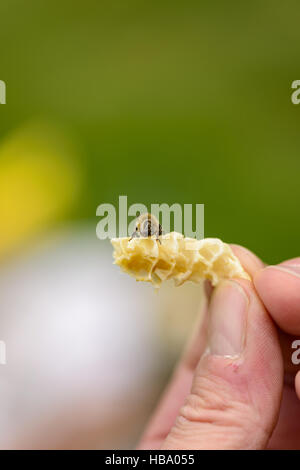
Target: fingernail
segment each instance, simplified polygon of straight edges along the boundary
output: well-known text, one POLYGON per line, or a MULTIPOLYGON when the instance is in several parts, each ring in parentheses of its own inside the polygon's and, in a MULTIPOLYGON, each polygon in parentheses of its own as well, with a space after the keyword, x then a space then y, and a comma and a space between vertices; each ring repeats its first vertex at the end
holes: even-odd
POLYGON ((300 277, 300 265, 294 264, 296 265, 285 265, 273 266, 269 266, 269 268, 274 268, 281 271, 286 272, 297 277, 300 277))
POLYGON ((246 333, 247 315, 249 300, 243 288, 237 283, 233 281, 223 281, 215 290, 212 296, 209 310, 210 315, 209 336, 209 354, 224 356, 239 356, 242 352, 244 348, 245 338, 246 333))

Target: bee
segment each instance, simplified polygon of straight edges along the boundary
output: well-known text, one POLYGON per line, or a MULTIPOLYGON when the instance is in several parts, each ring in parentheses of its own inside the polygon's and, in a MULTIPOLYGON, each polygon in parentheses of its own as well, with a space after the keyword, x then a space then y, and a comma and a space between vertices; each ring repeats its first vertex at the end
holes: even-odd
POLYGON ((140 237, 145 238, 153 236, 156 236, 156 240, 161 244, 161 240, 159 238, 163 233, 162 227, 156 218, 156 217, 149 213, 146 213, 139 216, 136 221, 136 226, 135 230, 131 236, 130 241, 134 238, 140 237))

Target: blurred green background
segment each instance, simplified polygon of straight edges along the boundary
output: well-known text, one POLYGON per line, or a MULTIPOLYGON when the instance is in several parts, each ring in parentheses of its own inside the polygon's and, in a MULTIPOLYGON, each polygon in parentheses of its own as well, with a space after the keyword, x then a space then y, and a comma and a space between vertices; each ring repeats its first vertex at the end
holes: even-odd
POLYGON ((2 247, 0 254, 11 253, 21 244, 46 230, 74 220, 96 224, 96 207, 103 202, 117 203, 119 195, 128 194, 128 203, 205 203, 205 235, 248 246, 270 264, 299 254, 300 146, 299 132, 300 108, 291 103, 291 82, 299 78, 300 10, 298 1, 239 2, 235 1, 139 1, 3 0, 0 5, 0 78, 7 84, 7 104, 0 107, 0 208, 2 247))

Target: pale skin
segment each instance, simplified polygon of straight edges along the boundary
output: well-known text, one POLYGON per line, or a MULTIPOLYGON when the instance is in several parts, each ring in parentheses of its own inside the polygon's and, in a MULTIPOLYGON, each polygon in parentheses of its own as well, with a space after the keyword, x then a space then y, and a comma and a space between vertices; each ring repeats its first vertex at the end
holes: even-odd
POLYGON ((293 365, 291 358, 293 351, 291 345, 295 339, 300 339, 300 257, 288 260, 276 266, 267 266, 255 255, 243 247, 231 245, 246 271, 252 276, 252 281, 236 280, 226 281, 214 289, 206 285, 207 299, 202 307, 204 320, 197 325, 168 386, 139 444, 140 449, 300 449, 300 366, 293 365))

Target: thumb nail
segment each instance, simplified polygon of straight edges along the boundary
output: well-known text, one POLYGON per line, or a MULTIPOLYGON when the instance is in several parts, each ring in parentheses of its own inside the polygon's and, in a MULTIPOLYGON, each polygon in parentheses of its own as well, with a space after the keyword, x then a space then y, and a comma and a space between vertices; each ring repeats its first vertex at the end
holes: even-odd
POLYGON ((216 287, 211 299, 209 310, 210 315, 210 319, 208 337, 208 350, 209 354, 224 356, 239 356, 242 352, 244 348, 247 320, 247 313, 249 301, 244 289, 237 283, 233 281, 224 281, 216 287))

